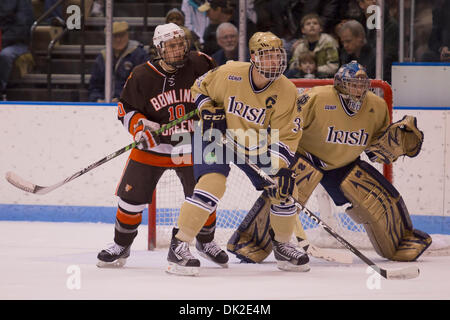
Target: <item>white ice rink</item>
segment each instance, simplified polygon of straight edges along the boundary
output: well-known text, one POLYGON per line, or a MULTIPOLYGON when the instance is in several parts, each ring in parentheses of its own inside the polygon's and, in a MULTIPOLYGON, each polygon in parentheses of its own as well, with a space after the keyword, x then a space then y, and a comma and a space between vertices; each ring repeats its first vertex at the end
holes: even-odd
POLYGON ((146 233, 143 225, 136 239, 126 266, 121 269, 101 269, 96 266, 96 256, 99 250, 112 241, 114 228, 113 224, 74 223, 19 222, 0 221, 0 255, 2 259, 0 266, 0 299, 101 299, 200 300, 226 300, 231 299, 246 300, 357 299, 427 299, 450 299, 450 256, 422 256, 417 262, 409 263, 390 262, 379 257, 372 251, 363 252, 382 268, 391 269, 413 265, 419 266, 421 272, 418 278, 410 280, 383 280, 355 256, 353 265, 342 265, 311 258, 311 271, 306 273, 291 273, 278 271, 272 255, 264 264, 241 264, 232 255, 228 269, 223 269, 203 259, 201 273, 196 277, 186 277, 165 274, 167 248, 151 252, 146 250, 146 233))

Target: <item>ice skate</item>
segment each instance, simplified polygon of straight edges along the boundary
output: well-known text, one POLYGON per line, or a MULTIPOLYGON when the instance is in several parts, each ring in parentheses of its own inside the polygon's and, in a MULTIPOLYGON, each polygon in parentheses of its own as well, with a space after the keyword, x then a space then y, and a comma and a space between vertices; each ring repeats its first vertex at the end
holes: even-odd
POLYGON ((190 276, 199 274, 200 261, 194 257, 191 253, 189 249, 189 243, 177 239, 175 235, 178 229, 174 228, 172 234, 172 239, 170 244, 169 251, 167 259, 168 261, 168 265, 167 272, 172 274, 183 275, 190 275, 190 276))
POLYGON ((108 248, 103 250, 99 253, 97 257, 98 259, 97 266, 101 268, 118 268, 123 267, 126 263, 127 258, 130 256, 130 246, 123 247, 115 243, 108 248))
POLYGON ((203 243, 197 240, 196 243, 196 248, 200 256, 213 262, 224 268, 228 268, 228 260, 229 260, 228 256, 225 251, 220 248, 214 241, 203 243))

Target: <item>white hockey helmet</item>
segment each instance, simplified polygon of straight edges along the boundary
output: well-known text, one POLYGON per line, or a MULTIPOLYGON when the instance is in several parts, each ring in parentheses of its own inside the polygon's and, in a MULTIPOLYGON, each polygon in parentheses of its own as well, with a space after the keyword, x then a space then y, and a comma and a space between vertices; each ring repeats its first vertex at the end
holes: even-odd
POLYGON ((189 46, 188 41, 186 37, 183 29, 177 25, 173 23, 166 23, 168 24, 158 25, 155 29, 153 39, 153 43, 164 62, 172 66, 177 68, 181 68, 184 64, 186 60, 189 46))

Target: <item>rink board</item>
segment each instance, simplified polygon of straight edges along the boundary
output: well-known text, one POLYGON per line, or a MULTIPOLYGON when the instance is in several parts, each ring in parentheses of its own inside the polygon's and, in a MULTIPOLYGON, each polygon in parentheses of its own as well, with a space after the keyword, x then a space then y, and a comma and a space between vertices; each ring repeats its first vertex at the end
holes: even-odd
MULTIPOLYGON (((0 104, 0 116, 2 137, 0 144, 2 167, 2 177, 8 171, 16 172, 26 179, 41 185, 50 185, 60 181, 96 161, 130 143, 132 138, 124 129, 117 119, 116 108, 111 104, 39 103, 9 103, 0 104)), ((450 108, 400 107, 394 109, 394 121, 400 119, 406 114, 417 115, 419 128, 425 132, 425 139, 422 151, 416 158, 399 159, 394 166, 394 183, 404 198, 414 222, 422 225, 420 229, 433 233, 450 233, 450 177, 450 108)), ((127 153, 118 157, 46 195, 35 195, 23 192, 11 186, 4 178, 0 179, 0 220, 63 221, 114 222, 117 199, 114 194, 127 158, 127 153)))

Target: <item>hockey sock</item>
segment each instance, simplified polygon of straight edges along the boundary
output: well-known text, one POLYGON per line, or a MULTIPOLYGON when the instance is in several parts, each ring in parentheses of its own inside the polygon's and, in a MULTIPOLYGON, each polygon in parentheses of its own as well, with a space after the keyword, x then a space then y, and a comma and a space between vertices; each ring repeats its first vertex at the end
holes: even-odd
POLYGON ((215 229, 216 225, 216 211, 214 211, 214 212, 210 214, 207 220, 204 225, 200 231, 197 235, 196 238, 199 242, 206 243, 210 242, 214 240, 215 229))
MULTIPOLYGON (((226 178, 224 175, 216 173, 210 173, 202 176, 196 185, 192 196, 187 198, 181 207, 179 219, 178 220, 179 230, 176 236, 178 239, 187 242, 191 242, 200 231, 207 221, 210 216, 216 209, 219 200, 223 195, 225 191, 226 178)), ((211 217, 211 221, 215 221, 215 215, 211 217)))
POLYGON ((147 204, 133 204, 129 202, 124 201, 123 199, 119 199, 119 202, 116 215, 115 229, 115 233, 114 242, 122 246, 127 246, 131 245, 138 232, 138 227, 142 220, 142 213, 147 204))
POLYGON ((275 235, 274 239, 279 242, 289 242, 291 238, 294 231, 295 223, 295 219, 298 219, 296 214, 286 215, 281 215, 275 214, 271 212, 270 215, 270 222, 275 235))

